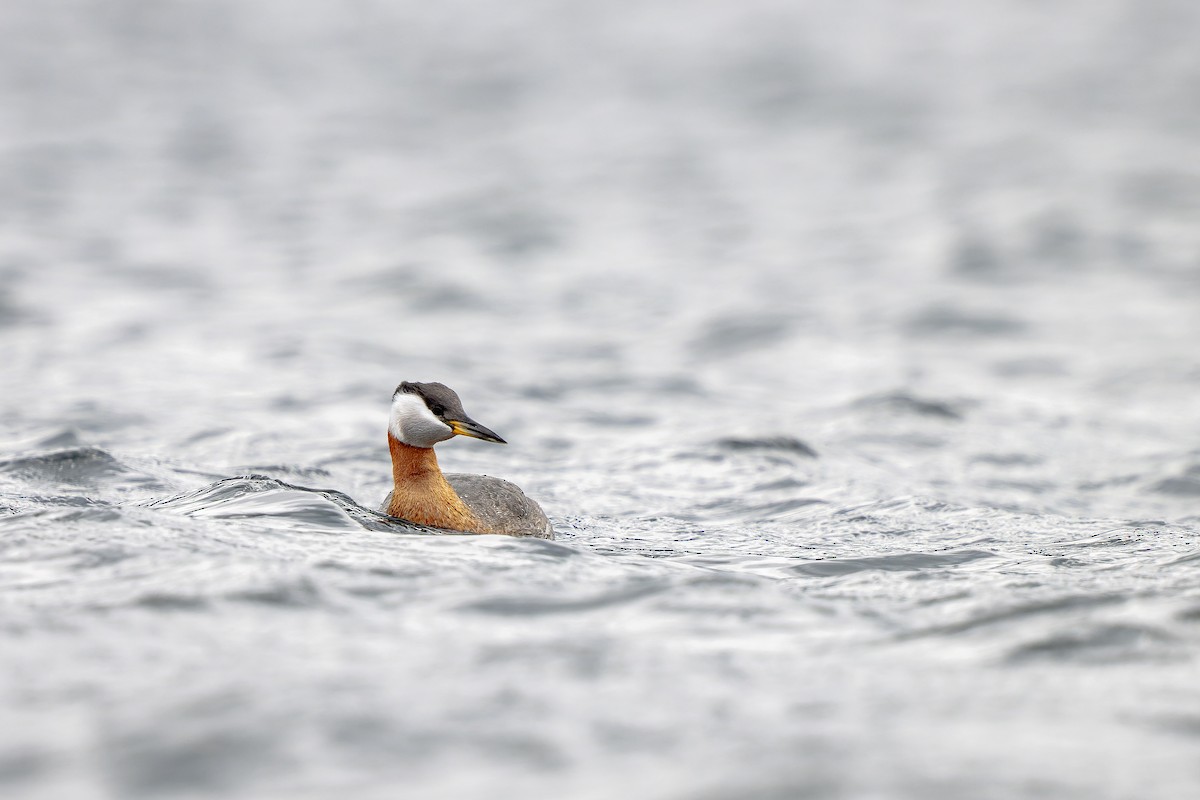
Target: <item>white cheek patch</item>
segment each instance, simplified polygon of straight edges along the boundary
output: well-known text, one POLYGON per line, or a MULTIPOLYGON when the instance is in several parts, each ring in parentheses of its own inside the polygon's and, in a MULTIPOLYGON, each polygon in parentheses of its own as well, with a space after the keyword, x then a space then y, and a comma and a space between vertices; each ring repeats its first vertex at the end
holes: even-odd
POLYGON ((396 439, 405 444, 416 447, 431 448, 437 443, 451 438, 454 434, 450 427, 433 415, 423 400, 414 394, 402 392, 393 399, 389 424, 389 430, 396 439))

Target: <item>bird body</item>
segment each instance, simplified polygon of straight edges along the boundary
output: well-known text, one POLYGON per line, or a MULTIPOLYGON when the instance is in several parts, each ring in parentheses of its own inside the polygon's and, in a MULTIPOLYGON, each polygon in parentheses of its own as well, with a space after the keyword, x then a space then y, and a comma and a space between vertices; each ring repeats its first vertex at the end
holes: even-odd
POLYGON ((491 533, 553 539, 553 527, 539 506, 512 483, 490 476, 441 473, 433 445, 459 434, 504 444, 498 435, 470 419, 463 410, 457 394, 441 383, 417 383, 403 382, 394 392, 388 435, 394 488, 385 500, 381 510, 392 516, 422 525, 470 533, 491 533))
POLYGON ((550 539, 554 538, 553 526, 538 504, 513 483, 502 479, 484 475, 450 473, 444 476, 455 492, 479 520, 484 521, 492 533, 550 539))

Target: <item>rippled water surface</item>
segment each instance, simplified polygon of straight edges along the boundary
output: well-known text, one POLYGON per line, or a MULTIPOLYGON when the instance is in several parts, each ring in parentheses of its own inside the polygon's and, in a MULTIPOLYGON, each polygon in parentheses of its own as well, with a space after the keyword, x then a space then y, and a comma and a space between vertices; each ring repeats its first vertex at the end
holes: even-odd
POLYGON ((666 3, 13 2, 0 15, 0 718, 0 796, 8 798, 292 797, 821 798, 1180 798, 1200 795, 1200 90, 1199 7, 1186 0, 968 4, 946 2, 666 3), (391 480, 384 431, 391 390, 401 379, 445 381, 509 446, 457 439, 439 447, 444 468, 507 477, 541 502, 559 530, 556 542, 430 534, 374 513, 391 480))

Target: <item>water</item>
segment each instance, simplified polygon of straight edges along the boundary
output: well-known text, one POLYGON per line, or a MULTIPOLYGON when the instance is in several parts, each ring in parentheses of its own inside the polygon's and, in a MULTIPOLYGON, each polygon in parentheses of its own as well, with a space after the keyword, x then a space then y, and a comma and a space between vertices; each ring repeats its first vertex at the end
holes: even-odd
POLYGON ((1185 1, 1030 4, 732 3, 39 2, 15 0, 0 10, 0 344, 0 794, 7 798, 289 797, 854 798, 1183 798, 1200 792, 1200 360, 1200 59, 1197 6, 1185 1), (401 379, 446 381, 508 447, 456 439, 440 448, 444 468, 505 476, 542 502, 560 532, 555 542, 424 534, 373 513, 390 481, 384 432, 390 391, 401 379))

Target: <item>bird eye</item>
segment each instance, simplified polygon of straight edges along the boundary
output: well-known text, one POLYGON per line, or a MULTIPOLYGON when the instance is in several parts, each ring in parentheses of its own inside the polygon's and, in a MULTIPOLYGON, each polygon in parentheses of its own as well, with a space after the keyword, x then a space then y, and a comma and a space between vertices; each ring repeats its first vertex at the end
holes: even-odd
POLYGON ((443 416, 445 409, 442 405, 438 405, 434 405, 429 408, 433 414, 437 416, 443 416))

